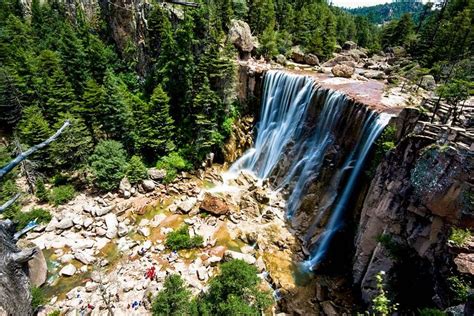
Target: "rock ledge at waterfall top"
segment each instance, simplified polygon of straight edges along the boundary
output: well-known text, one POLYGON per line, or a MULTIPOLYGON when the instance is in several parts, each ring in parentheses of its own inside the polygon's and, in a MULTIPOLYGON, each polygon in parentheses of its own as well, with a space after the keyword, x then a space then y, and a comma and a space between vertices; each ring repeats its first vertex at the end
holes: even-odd
POLYGON ((262 74, 272 70, 286 71, 291 73, 310 76, 314 78, 316 82, 324 88, 336 90, 344 94, 356 102, 361 103, 377 111, 398 114, 403 108, 413 106, 420 104, 423 96, 422 91, 417 95, 407 92, 401 92, 401 85, 389 85, 386 79, 384 80, 369 79, 360 75, 364 73, 364 69, 360 67, 356 67, 354 75, 350 78, 335 77, 331 72, 331 67, 313 67, 308 65, 296 64, 290 64, 291 67, 285 67, 276 63, 268 63, 262 60, 248 59, 250 60, 238 62, 241 68, 247 68, 247 73, 254 78, 256 74, 262 74))

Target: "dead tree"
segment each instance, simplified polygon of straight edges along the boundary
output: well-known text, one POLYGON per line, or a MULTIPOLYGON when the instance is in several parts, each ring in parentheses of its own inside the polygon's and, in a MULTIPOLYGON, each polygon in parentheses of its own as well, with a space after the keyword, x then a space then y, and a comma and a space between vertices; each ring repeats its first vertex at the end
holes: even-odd
MULTIPOLYGON (((36 248, 21 249, 16 245, 16 241, 14 237, 15 229, 14 224, 9 220, 0 221, 0 314, 4 313, 8 315, 32 315, 30 284, 28 274, 28 261, 32 259, 36 253, 36 248)), ((52 136, 43 142, 32 147, 26 151, 20 154, 0 170, 0 180, 30 155, 36 151, 46 146, 58 138, 61 133, 69 126, 70 122, 66 121, 60 129, 52 136)), ((19 198, 19 193, 0 207, 0 213, 9 207, 19 198)))

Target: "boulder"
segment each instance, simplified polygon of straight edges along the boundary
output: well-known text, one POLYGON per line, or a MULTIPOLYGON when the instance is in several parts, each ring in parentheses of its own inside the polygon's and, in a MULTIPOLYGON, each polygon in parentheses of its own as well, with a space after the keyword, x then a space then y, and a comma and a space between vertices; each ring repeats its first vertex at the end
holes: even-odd
POLYGON ((74 258, 80 262, 86 265, 88 265, 94 262, 95 260, 95 258, 91 255, 83 251, 79 251, 79 252, 74 253, 74 258))
POLYGON ((431 75, 425 75, 421 78, 420 85, 421 87, 426 90, 433 91, 436 87, 436 82, 433 76, 431 75))
POLYGON ((275 57, 277 63, 284 66, 287 64, 287 60, 285 56, 281 54, 280 54, 275 57))
POLYGON ((258 189, 254 191, 254 196, 256 200, 260 203, 265 204, 267 204, 270 200, 269 196, 268 196, 266 191, 262 189, 258 189))
POLYGON ((306 64, 314 66, 319 65, 319 60, 317 56, 313 54, 306 54, 305 57, 305 62, 306 64))
POLYGON ((293 46, 291 50, 291 57, 294 62, 299 63, 304 63, 305 61, 305 55, 301 49, 300 46, 293 46))
POLYGON ((257 261, 255 257, 249 254, 244 254, 239 252, 228 250, 226 250, 224 256, 224 260, 226 261, 235 260, 233 259, 241 260, 247 263, 252 265, 256 263, 256 261, 257 261))
POLYGON ((357 44, 355 42, 351 41, 347 41, 342 45, 342 49, 345 50, 352 50, 357 48, 357 44))
POLYGON ((106 206, 108 207, 104 207, 96 209, 94 215, 98 217, 104 216, 105 215, 111 212, 114 208, 114 206, 106 206))
POLYGON ((36 252, 32 259, 28 261, 28 268, 29 276, 31 284, 37 287, 41 286, 46 282, 47 276, 47 265, 46 260, 42 251, 42 250, 36 247, 36 252))
POLYGON ((122 194, 127 191, 130 192, 132 186, 127 177, 125 177, 120 181, 119 188, 120 192, 122 192, 122 194))
POLYGON ((350 62, 354 63, 355 62, 353 58, 351 56, 345 55, 338 55, 333 58, 327 61, 323 64, 323 67, 332 67, 338 64, 340 64, 344 62, 350 62))
POLYGON ((156 186, 154 182, 155 181, 149 180, 143 180, 142 183, 142 187, 145 192, 150 192, 154 190, 156 186))
POLYGON ((148 169, 147 173, 150 179, 154 180, 155 181, 159 181, 163 180, 166 176, 166 170, 162 169, 150 168, 152 169, 148 169))
POLYGON ((186 199, 178 204, 178 209, 185 213, 189 213, 193 208, 197 202, 197 198, 193 197, 186 199))
POLYGON ((218 216, 227 214, 230 210, 229 206, 224 199, 216 195, 206 192, 203 201, 201 202, 200 209, 204 211, 218 216))
POLYGON ((118 232, 118 221, 116 215, 112 213, 110 213, 105 216, 105 222, 107 227, 106 236, 107 238, 111 239, 116 237, 118 232))
POLYGON ((118 236, 121 237, 122 237, 128 234, 128 230, 129 232, 127 225, 126 225, 123 223, 119 223, 118 228, 118 236))
POLYGON ((362 51, 358 49, 353 49, 349 51, 348 54, 350 56, 356 61, 358 62, 362 58, 368 58, 367 54, 362 51))
POLYGON ((354 68, 347 65, 342 65, 341 64, 334 66, 331 70, 331 71, 335 77, 351 78, 355 71, 355 69, 354 68))
POLYGON ((385 79, 386 77, 385 73, 382 71, 373 70, 370 70, 363 72, 362 75, 363 76, 370 79, 385 79))
POLYGON ((246 53, 250 53, 255 47, 250 27, 246 22, 239 20, 232 20, 229 30, 228 37, 229 41, 234 44, 235 47, 240 51, 246 53))
POLYGON ((74 265, 70 264, 68 264, 61 269, 59 273, 62 277, 63 276, 69 277, 75 274, 77 269, 76 269, 74 265))

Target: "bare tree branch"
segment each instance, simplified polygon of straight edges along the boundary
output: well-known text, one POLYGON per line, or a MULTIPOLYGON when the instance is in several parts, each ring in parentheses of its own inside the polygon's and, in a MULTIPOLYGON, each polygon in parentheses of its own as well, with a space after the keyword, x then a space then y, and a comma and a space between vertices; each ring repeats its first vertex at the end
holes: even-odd
POLYGON ((9 207, 19 198, 21 194, 19 193, 17 193, 14 197, 9 200, 2 205, 0 207, 0 213, 1 213, 7 209, 9 207))
POLYGON ((56 131, 56 133, 46 140, 45 141, 30 148, 26 151, 20 154, 14 159, 5 166, 4 167, 0 169, 0 179, 1 179, 9 172, 30 155, 36 151, 48 145, 59 137, 59 136, 64 130, 66 128, 70 125, 70 121, 66 120, 60 129, 56 131))

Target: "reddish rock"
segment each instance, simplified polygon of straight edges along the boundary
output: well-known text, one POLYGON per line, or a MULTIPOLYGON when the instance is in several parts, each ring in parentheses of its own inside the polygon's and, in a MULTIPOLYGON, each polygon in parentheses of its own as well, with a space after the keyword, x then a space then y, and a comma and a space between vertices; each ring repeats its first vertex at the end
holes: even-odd
POLYGON ((229 205, 220 197, 207 192, 208 193, 205 193, 203 201, 201 202, 200 209, 209 213, 216 215, 223 215, 227 214, 230 210, 229 205))
POLYGON ((334 76, 339 77, 349 78, 353 75, 355 70, 354 68, 347 65, 341 64, 339 64, 335 66, 331 70, 334 76))

